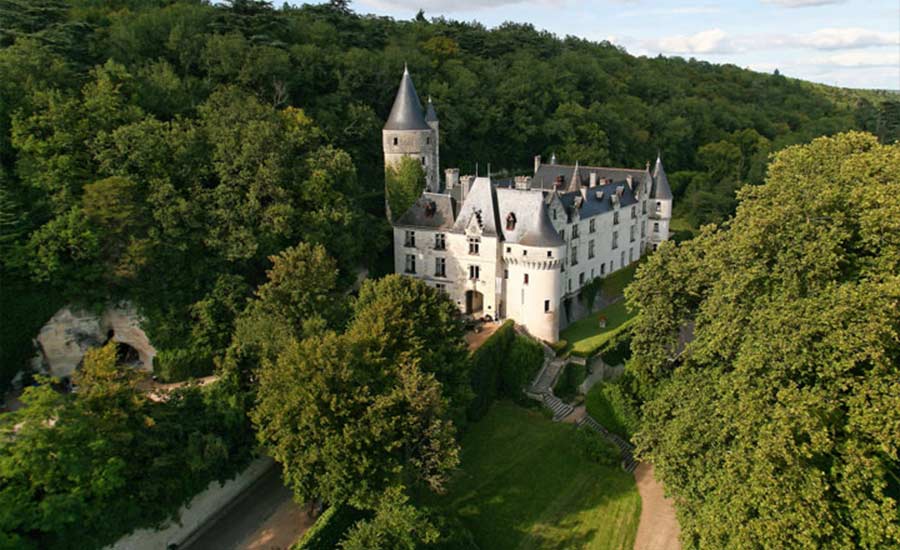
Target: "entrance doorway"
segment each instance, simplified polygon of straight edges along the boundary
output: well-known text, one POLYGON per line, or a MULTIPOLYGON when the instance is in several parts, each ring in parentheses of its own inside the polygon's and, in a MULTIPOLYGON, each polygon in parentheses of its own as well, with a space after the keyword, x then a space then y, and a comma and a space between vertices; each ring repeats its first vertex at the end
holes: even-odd
POLYGON ((483 295, 480 291, 470 290, 465 293, 466 303, 466 314, 476 317, 481 317, 483 312, 483 295))

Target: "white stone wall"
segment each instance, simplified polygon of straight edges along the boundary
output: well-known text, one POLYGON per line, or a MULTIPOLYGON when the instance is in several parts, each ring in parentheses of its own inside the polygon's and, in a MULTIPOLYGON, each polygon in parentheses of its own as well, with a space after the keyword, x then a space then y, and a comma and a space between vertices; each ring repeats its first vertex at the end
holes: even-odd
POLYGON ((650 236, 650 240, 653 245, 657 245, 662 242, 668 240, 670 228, 670 223, 672 211, 672 200, 651 200, 648 205, 648 209, 651 217, 648 221, 648 232, 650 236), (658 224, 658 231, 654 231, 654 224, 658 224))
POLYGON ((549 342, 558 342, 559 332, 561 286, 560 265, 564 247, 541 248, 537 247, 526 247, 514 244, 505 244, 503 256, 504 267, 508 275, 505 282, 506 290, 506 317, 514 320, 525 327, 533 336, 549 342))

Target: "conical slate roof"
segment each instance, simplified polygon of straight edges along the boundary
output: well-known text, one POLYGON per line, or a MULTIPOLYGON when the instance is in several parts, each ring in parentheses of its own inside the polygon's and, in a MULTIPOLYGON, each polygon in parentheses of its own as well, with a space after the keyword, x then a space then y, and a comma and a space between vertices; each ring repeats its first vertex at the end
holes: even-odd
POLYGON ((653 175, 653 187, 650 196, 653 199, 672 200, 673 196, 662 163, 660 156, 658 156, 653 175))
POLYGON ((423 109, 408 71, 405 67, 401 81, 392 109, 384 128, 386 130, 431 130, 423 116, 423 109))
POLYGON ((427 102, 425 118, 425 122, 437 122, 438 118, 433 104, 430 97, 429 97, 427 102))

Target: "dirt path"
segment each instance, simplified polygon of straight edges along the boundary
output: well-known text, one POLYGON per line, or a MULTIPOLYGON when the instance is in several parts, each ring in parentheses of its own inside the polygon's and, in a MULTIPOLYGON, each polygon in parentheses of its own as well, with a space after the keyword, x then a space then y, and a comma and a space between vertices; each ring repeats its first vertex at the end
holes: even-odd
POLYGON ((672 501, 664 496, 663 487, 654 479, 653 468, 649 463, 640 463, 634 472, 637 485, 642 501, 640 520, 633 550, 680 550, 679 527, 672 501))

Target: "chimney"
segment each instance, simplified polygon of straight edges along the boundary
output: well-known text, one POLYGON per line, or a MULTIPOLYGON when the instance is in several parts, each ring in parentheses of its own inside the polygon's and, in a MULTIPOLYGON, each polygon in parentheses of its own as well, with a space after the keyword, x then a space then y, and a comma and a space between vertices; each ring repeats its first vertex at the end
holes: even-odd
POLYGON ((461 176, 460 179, 461 191, 460 196, 461 202, 464 201, 474 181, 475 177, 471 175, 461 176))
POLYGON ((629 188, 633 190, 633 178, 630 174, 626 177, 626 181, 629 188))
POLYGON ((591 172, 590 175, 590 181, 589 186, 592 188, 596 187, 597 183, 597 176, 596 172, 591 172))
MULTIPOLYGON (((515 184, 515 189, 522 190, 527 190, 531 189, 532 178, 528 176, 517 176, 514 178, 515 184)), ((540 157, 536 157, 536 162, 539 162, 540 157)))
POLYGON ((550 163, 551 165, 555 165, 557 163, 557 159, 554 151, 551 156, 550 163))
POLYGON ((542 156, 538 155, 534 157, 534 173, 536 174, 538 171, 541 165, 541 157, 542 156))
POLYGON ((451 189, 459 185, 459 168, 449 168, 445 170, 445 183, 447 190, 451 189))

